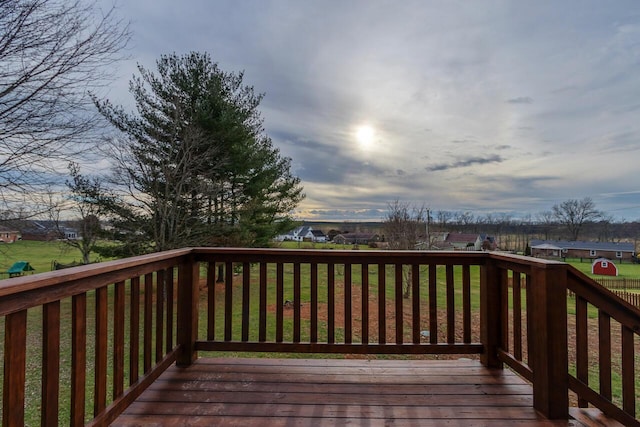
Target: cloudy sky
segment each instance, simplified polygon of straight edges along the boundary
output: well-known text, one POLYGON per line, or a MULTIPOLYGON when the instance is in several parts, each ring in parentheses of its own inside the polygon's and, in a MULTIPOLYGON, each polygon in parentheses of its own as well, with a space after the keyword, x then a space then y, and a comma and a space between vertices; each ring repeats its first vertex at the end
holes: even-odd
POLYGON ((565 200, 590 196, 599 208, 619 219, 640 220, 640 2, 635 0, 608 2, 598 0, 536 1, 476 0, 330 1, 270 0, 137 0, 118 3, 119 14, 131 22, 130 60, 119 65, 119 77, 106 96, 118 105, 132 105, 127 86, 137 62, 151 69, 162 53, 208 52, 224 71, 245 71, 245 82, 266 95, 261 106, 266 131, 283 154, 292 158, 294 173, 301 178, 307 197, 295 214, 299 219, 382 219, 390 202, 397 200, 439 210, 520 215, 540 213, 565 200))

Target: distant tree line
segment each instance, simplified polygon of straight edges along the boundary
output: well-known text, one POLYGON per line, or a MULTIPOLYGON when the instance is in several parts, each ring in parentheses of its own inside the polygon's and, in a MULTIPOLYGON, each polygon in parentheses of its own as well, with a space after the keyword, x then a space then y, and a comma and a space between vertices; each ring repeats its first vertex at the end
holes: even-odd
POLYGON ((476 233, 484 233, 495 237, 498 241, 501 249, 519 252, 525 252, 531 239, 558 240, 584 240, 617 242, 626 241, 637 243, 640 236, 640 221, 615 220, 610 216, 598 209, 591 198, 586 197, 582 199, 569 199, 535 215, 518 217, 508 214, 494 214, 477 215, 469 211, 451 211, 441 210, 433 212, 422 207, 417 207, 397 201, 389 203, 387 217, 383 220, 382 227, 386 240, 393 241, 398 248, 407 249, 415 247, 416 242, 425 241, 427 230, 431 234, 443 232, 476 233), (409 235, 413 236, 410 242, 405 238, 409 235))

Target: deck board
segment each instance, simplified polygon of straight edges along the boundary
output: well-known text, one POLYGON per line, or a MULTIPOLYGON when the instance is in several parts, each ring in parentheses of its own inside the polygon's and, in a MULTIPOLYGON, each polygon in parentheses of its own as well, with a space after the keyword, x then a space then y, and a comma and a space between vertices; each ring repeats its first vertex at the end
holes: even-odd
POLYGON ((394 360, 237 359, 224 358, 220 359, 199 359, 189 368, 171 367, 114 422, 115 426, 189 425, 198 426, 316 426, 326 425, 399 426, 493 426, 497 425, 552 426, 580 425, 573 421, 547 421, 532 408, 532 391, 530 385, 509 370, 488 370, 474 360, 442 361, 394 360))

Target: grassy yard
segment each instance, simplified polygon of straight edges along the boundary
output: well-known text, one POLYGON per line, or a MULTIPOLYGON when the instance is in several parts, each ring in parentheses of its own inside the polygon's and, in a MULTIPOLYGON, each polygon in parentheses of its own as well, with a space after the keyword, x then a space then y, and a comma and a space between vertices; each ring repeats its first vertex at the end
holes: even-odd
POLYGON ((605 276, 600 276, 591 274, 592 264, 590 260, 581 261, 580 259, 568 259, 565 261, 577 269, 591 277, 596 278, 625 279, 635 279, 640 278, 640 264, 636 264, 627 262, 626 263, 614 262, 618 269, 619 274, 617 277, 605 276))
MULTIPOLYGON (((51 271, 53 261, 57 261, 61 263, 69 263, 82 260, 81 254, 78 250, 58 241, 43 242, 37 241, 18 241, 14 243, 4 243, 0 244, 0 272, 6 272, 16 261, 27 261, 35 269, 35 273, 39 273, 51 271)), ((98 258, 97 253, 91 257, 93 261, 98 258)), ((0 279, 9 277, 5 274, 0 274, 0 279)))

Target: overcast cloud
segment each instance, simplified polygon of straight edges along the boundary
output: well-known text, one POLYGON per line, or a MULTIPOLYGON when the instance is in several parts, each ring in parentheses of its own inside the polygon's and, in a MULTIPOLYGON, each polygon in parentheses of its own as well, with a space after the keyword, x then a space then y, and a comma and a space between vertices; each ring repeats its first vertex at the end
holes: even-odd
POLYGON ((126 88, 138 62, 150 69, 162 53, 208 52, 224 71, 245 71, 245 82, 266 95, 261 106, 267 132, 284 155, 291 157, 294 171, 302 180, 307 197, 295 215, 302 219, 382 219, 388 203, 395 199, 425 205, 433 210, 472 211, 479 216, 488 213, 535 214, 569 198, 592 197, 599 208, 618 218, 640 219, 640 66, 640 2, 635 0, 607 2, 597 0, 555 1, 428 1, 362 1, 232 0, 200 1, 138 0, 119 3, 119 13, 132 24, 131 60, 119 66, 119 79, 105 96, 129 108, 133 104, 126 88), (368 144, 358 139, 360 127, 370 126, 368 144))

